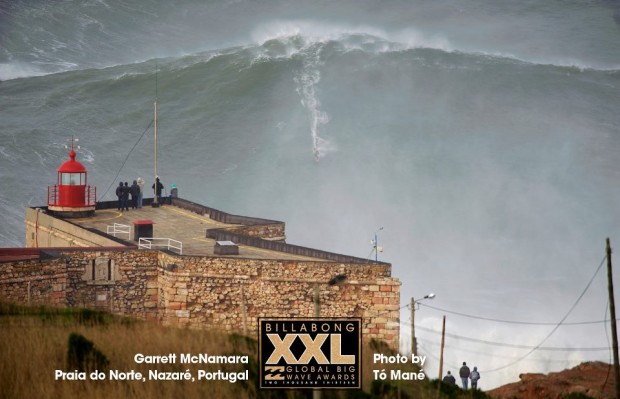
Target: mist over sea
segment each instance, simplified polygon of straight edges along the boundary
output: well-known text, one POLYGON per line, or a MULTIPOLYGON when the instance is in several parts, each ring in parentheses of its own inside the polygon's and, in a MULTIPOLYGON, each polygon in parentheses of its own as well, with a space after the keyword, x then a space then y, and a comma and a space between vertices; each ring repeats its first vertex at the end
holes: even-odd
MULTIPOLYGON (((380 260, 393 263, 392 274, 402 280, 401 305, 434 291, 436 299, 421 302, 415 318, 420 352, 428 356, 425 372, 437 379, 441 317, 448 316, 444 371, 456 372, 463 361, 480 369, 482 390, 517 380, 520 373, 557 371, 586 360, 611 360, 605 323, 596 323, 608 317, 605 268, 595 274, 604 256, 606 236, 620 249, 620 3, 616 1, 398 1, 352 1, 235 0, 227 1, 53 1, 0 1, 0 247, 24 246, 24 207, 46 205, 48 185, 55 184, 57 167, 67 158, 66 139, 79 137, 78 159, 89 169, 89 184, 97 186, 98 200, 114 200, 114 186, 142 175, 151 186, 153 172, 152 105, 157 91, 159 106, 159 173, 167 189, 175 182, 181 197, 232 213, 286 221, 288 242, 363 257, 370 256, 372 235, 379 229, 380 260)), ((402 350, 409 349, 409 308, 402 311, 402 350)))

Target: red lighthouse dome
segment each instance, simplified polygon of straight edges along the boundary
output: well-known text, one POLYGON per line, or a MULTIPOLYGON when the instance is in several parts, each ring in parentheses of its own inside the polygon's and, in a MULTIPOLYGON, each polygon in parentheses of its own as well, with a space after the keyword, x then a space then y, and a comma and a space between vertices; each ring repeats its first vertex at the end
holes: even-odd
POLYGON ((79 217, 91 215, 94 212, 96 204, 96 188, 87 185, 87 170, 80 162, 76 161, 76 154, 73 148, 73 142, 76 141, 72 139, 72 145, 69 154, 70 159, 63 163, 57 170, 57 184, 53 186, 48 187, 48 210, 58 213, 66 217, 79 217))

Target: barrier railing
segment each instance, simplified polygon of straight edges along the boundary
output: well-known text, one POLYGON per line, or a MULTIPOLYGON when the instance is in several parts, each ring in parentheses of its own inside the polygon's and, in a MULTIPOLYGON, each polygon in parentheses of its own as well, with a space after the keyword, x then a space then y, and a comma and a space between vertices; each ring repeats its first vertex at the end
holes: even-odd
MULTIPOLYGON (((274 224, 272 225, 279 224, 284 225, 284 222, 252 217, 231 214, 212 208, 208 207, 180 198, 172 198, 172 205, 194 212, 201 215, 207 214, 212 219, 216 221, 228 224, 239 224, 247 226, 274 224)), ((283 226, 281 230, 285 230, 283 226)))
POLYGON ((97 201, 96 200, 96 187, 87 186, 86 194, 87 204, 89 206, 95 206, 97 201))
POLYGON ((180 255, 182 255, 182 242, 169 238, 164 238, 149 237, 145 238, 139 238, 138 248, 143 249, 149 249, 165 247, 166 249, 171 250, 173 249, 178 250, 180 255))
POLYGON ((226 228, 206 229, 206 238, 210 238, 219 241, 231 241, 240 245, 245 245, 268 250, 275 251, 301 256, 323 259, 336 262, 363 264, 388 264, 380 261, 378 262, 372 260, 334 253, 296 245, 275 241, 266 240, 259 237, 254 237, 227 230, 226 228))
POLYGON ((80 187, 84 190, 84 200, 78 200, 78 203, 63 203, 60 198, 60 189, 58 185, 48 186, 48 206, 61 206, 65 205, 72 206, 95 206, 97 202, 96 199, 96 187, 87 186, 68 186, 68 188, 64 188, 70 190, 74 193, 79 194, 79 191, 75 193, 74 188, 80 191, 80 187))
POLYGON ((107 227, 107 234, 112 235, 116 238, 116 234, 126 234, 128 235, 128 239, 131 239, 131 226, 117 223, 114 223, 114 224, 110 226, 109 224, 107 227))

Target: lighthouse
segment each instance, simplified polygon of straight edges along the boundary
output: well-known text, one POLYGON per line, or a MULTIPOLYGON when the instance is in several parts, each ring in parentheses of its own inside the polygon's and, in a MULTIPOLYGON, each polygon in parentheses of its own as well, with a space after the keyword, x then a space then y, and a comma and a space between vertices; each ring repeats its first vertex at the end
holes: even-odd
POLYGON ((48 186, 48 210, 59 216, 66 217, 84 217, 93 215, 96 207, 96 187, 87 186, 87 170, 80 162, 76 161, 76 153, 74 150, 74 142, 78 140, 72 138, 69 156, 70 159, 64 162, 57 170, 57 184, 53 186, 48 186))

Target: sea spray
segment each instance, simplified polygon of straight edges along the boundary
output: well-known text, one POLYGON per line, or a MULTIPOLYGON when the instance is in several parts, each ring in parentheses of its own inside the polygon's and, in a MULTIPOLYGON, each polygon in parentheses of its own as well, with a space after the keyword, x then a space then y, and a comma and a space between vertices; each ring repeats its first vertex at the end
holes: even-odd
POLYGON ((329 122, 329 118, 328 113, 320 109, 321 103, 317 96, 315 89, 320 80, 320 73, 319 68, 321 64, 320 55, 321 48, 320 45, 315 45, 304 52, 303 67, 295 78, 297 86, 297 91, 301 97, 301 103, 310 112, 310 130, 312 142, 312 150, 314 158, 317 162, 325 155, 330 143, 318 135, 321 127, 329 122))

